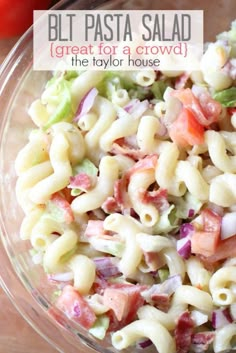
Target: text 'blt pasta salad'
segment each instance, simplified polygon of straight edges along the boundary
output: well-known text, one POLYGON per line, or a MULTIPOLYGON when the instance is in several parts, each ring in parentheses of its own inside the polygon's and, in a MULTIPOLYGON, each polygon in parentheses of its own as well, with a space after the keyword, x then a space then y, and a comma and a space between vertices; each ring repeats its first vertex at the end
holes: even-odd
MULTIPOLYGON (((202 72, 156 72, 150 69, 132 72, 54 72, 41 97, 30 105, 29 114, 37 128, 30 133, 28 144, 19 152, 15 164, 18 177, 16 188, 17 198, 25 213, 20 232, 21 238, 29 240, 32 246, 32 257, 34 262, 42 265, 50 281, 57 283, 59 289, 54 305, 100 341, 109 336, 113 345, 118 351, 130 346, 136 349, 151 346, 160 353, 181 353, 211 351, 219 352, 233 347, 236 334, 236 43, 236 22, 229 31, 218 36, 216 42, 208 45, 201 63, 202 72)), ((55 316, 52 308, 49 312, 55 316)))

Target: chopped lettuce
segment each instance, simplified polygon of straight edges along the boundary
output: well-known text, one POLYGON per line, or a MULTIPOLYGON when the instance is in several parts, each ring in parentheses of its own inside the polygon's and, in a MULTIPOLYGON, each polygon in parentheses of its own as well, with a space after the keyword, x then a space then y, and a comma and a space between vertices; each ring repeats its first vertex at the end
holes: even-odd
POLYGON ((60 77, 59 78, 53 77, 47 84, 46 89, 42 95, 42 99, 43 103, 49 104, 53 104, 56 106, 55 110, 47 122, 42 129, 46 130, 52 126, 52 125, 61 121, 71 121, 73 115, 71 97, 70 88, 71 82, 68 81, 60 77))
POLYGON ((215 93, 213 96, 213 98, 222 104, 223 106, 228 107, 236 107, 236 87, 232 87, 215 93))
POLYGON ((124 251, 125 245, 122 241, 118 240, 112 240, 114 239, 108 240, 110 239, 104 239, 100 237, 91 237, 91 238, 90 242, 94 249, 98 250, 99 251, 113 255, 113 256, 122 257, 122 255, 124 251))
POLYGON ((75 253, 77 249, 77 246, 75 246, 75 247, 66 253, 61 256, 60 259, 60 263, 62 264, 68 262, 75 253))
POLYGON ((64 77, 66 80, 70 80, 75 78, 78 77, 78 72, 76 71, 70 70, 72 71, 67 71, 64 73, 64 77))
POLYGON ((73 167, 72 171, 74 176, 82 172, 87 174, 91 176, 96 176, 98 172, 98 169, 89 159, 85 158, 82 162, 73 167))
POLYGON ((169 270, 167 269, 159 269, 158 271, 158 275, 160 279, 161 283, 165 281, 169 276, 169 270))
MULTIPOLYGON (((77 244, 75 247, 61 256, 59 260, 60 264, 61 265, 66 264, 72 257, 76 252, 77 250, 77 244)), ((50 274, 53 272, 46 266, 44 262, 43 263, 43 268, 45 272, 45 273, 50 274)))
POLYGON ((83 191, 83 190, 77 188, 73 188, 71 191, 71 196, 74 196, 75 197, 80 195, 83 191))
POLYGON ((184 197, 172 197, 172 199, 171 199, 175 205, 176 209, 176 213, 175 214, 177 218, 186 219, 194 216, 198 213, 201 208, 203 203, 194 196, 188 192, 187 192, 184 197), (193 214, 190 216, 191 212, 193 214))
POLYGON ((158 80, 153 83, 150 89, 153 94, 155 99, 164 101, 163 100, 163 97, 166 89, 169 85, 164 81, 158 80))
POLYGON ((178 227, 178 217, 177 219, 175 212, 176 214, 175 206, 173 205, 171 205, 168 209, 161 214, 159 219, 157 223, 154 225, 153 230, 154 234, 167 233, 172 231, 178 227))
POLYGON ((89 330, 90 333, 95 337, 101 340, 104 339, 107 330, 109 326, 109 319, 106 315, 103 315, 99 316, 93 325, 89 330))
POLYGON ((231 24, 231 29, 228 31, 223 32, 216 36, 217 40, 227 41, 231 47, 230 57, 233 58, 236 56, 236 20, 234 20, 231 24))
POLYGON ((131 99, 137 99, 141 101, 142 101, 146 99, 152 99, 152 93, 148 87, 144 87, 138 86, 136 85, 135 87, 130 89, 128 92, 131 99))
POLYGON ((62 223, 66 220, 65 219, 64 210, 57 205, 56 203, 49 200, 47 203, 46 208, 42 216, 42 217, 47 218, 49 218, 57 222, 62 223))
POLYGON ((106 73, 106 75, 104 79, 97 87, 99 94, 111 100, 112 100, 112 96, 116 91, 120 89, 124 89, 128 92, 130 99, 137 99, 141 101, 154 98, 159 100, 163 100, 163 95, 166 89, 169 85, 169 83, 162 81, 156 81, 149 87, 142 87, 137 84, 128 76, 121 73, 111 71, 106 73))
POLYGON ((122 89, 126 89, 128 92, 130 89, 135 87, 134 83, 128 78, 125 78, 121 77, 119 73, 111 71, 107 72, 106 73, 105 78, 101 81, 97 87, 99 94, 109 99, 110 100, 112 100, 112 96, 117 90, 122 89))

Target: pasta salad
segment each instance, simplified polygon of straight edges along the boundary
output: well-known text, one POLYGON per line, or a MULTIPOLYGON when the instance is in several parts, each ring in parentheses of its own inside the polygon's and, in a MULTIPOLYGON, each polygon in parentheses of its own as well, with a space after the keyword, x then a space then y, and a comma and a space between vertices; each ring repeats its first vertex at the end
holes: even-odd
MULTIPOLYGON (((132 346, 139 348, 153 347, 160 353, 183 353, 209 351, 219 352, 233 348, 236 329, 236 110, 236 21, 230 30, 219 35, 214 43, 207 44, 199 72, 162 72, 149 69, 132 72, 75 71, 54 73, 41 96, 30 105, 29 114, 36 127, 30 132, 28 144, 19 152, 15 164, 17 176, 16 191, 17 199, 25 214, 20 231, 21 238, 30 242, 32 261, 42 266, 50 281, 58 284, 54 305, 100 341, 110 335, 113 347, 119 350, 132 346)), ((57 318, 52 306, 49 313, 57 318)))

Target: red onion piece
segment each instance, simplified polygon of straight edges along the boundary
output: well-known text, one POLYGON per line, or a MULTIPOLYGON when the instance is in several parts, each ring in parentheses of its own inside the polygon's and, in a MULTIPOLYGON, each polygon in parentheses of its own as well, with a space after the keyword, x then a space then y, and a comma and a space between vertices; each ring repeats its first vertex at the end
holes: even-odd
POLYGON ((177 240, 177 251, 179 255, 185 259, 188 259, 190 257, 191 253, 191 241, 189 237, 187 236, 184 238, 180 238, 182 239, 177 240))
POLYGON ((180 227, 180 237, 181 239, 187 237, 185 236, 190 236, 193 231, 194 231, 194 227, 193 224, 189 223, 183 223, 180 227))
POLYGON ((98 94, 98 90, 96 88, 92 88, 92 89, 88 91, 84 97, 82 99, 77 110, 75 118, 73 120, 74 122, 78 122, 80 118, 88 112, 92 107, 95 99, 98 94))
POLYGON ((134 119, 136 119, 140 118, 143 114, 148 108, 149 107, 149 103, 148 100, 140 101, 136 99, 132 99, 124 108, 124 110, 128 112, 134 119))
POLYGON ((137 343, 138 348, 144 349, 152 345, 153 344, 151 340, 150 339, 146 339, 146 340, 141 341, 137 343))
POLYGON ((233 320, 231 316, 230 312, 228 308, 224 308, 226 309, 222 309, 214 310, 212 314, 212 324, 213 328, 217 329, 229 324, 233 322, 233 320))
POLYGON ((125 111, 129 113, 131 112, 134 106, 138 103, 139 103, 139 100, 137 99, 132 99, 124 108, 125 111))
POLYGON ((203 352, 207 351, 209 346, 213 341, 215 336, 215 332, 213 331, 205 331, 203 332, 198 332, 193 334, 192 337, 192 347, 194 352, 203 352))
POLYGON ((53 281, 62 282, 67 282, 73 280, 74 277, 73 272, 67 272, 63 273, 51 274, 48 276, 49 280, 53 281))
POLYGON ((236 212, 230 212, 232 213, 227 213, 222 217, 221 230, 221 239, 223 240, 235 235, 236 233, 236 212))
POLYGON ((106 279, 107 278, 115 276, 116 276, 121 273, 120 272, 117 266, 118 264, 118 259, 109 257, 102 257, 98 258, 95 258, 93 259, 96 266, 96 270, 97 270, 99 276, 106 279))
POLYGON ((189 209, 188 216, 189 218, 193 217, 195 213, 194 209, 189 209))
POLYGON ((182 285, 182 280, 180 275, 175 275, 170 277, 162 283, 153 285, 149 288, 145 290, 141 293, 144 298, 147 302, 149 302, 153 299, 151 298, 157 294, 161 294, 172 295, 176 290, 176 289, 182 285))

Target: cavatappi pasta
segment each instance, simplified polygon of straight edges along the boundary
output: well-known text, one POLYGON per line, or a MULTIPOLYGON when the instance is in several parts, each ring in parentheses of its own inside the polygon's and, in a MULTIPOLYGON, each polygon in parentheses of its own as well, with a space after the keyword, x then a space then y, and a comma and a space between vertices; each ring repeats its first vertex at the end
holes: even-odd
POLYGON ((119 350, 132 346, 134 350, 151 345, 158 353, 219 352, 235 347, 236 325, 236 132, 236 22, 229 31, 219 35, 215 43, 208 44, 201 63, 201 73, 182 72, 172 77, 166 72, 156 72, 151 69, 134 72, 55 72, 46 86, 42 96, 30 105, 29 114, 36 126, 29 136, 29 142, 18 154, 15 165, 17 175, 16 192, 17 199, 25 214, 20 231, 20 238, 31 243, 33 261, 44 268, 49 280, 58 284, 57 298, 54 303, 62 312, 88 330, 91 335, 101 340, 110 335, 113 346, 119 350), (220 67, 208 65, 210 61, 219 62, 224 53, 224 63, 220 67))

